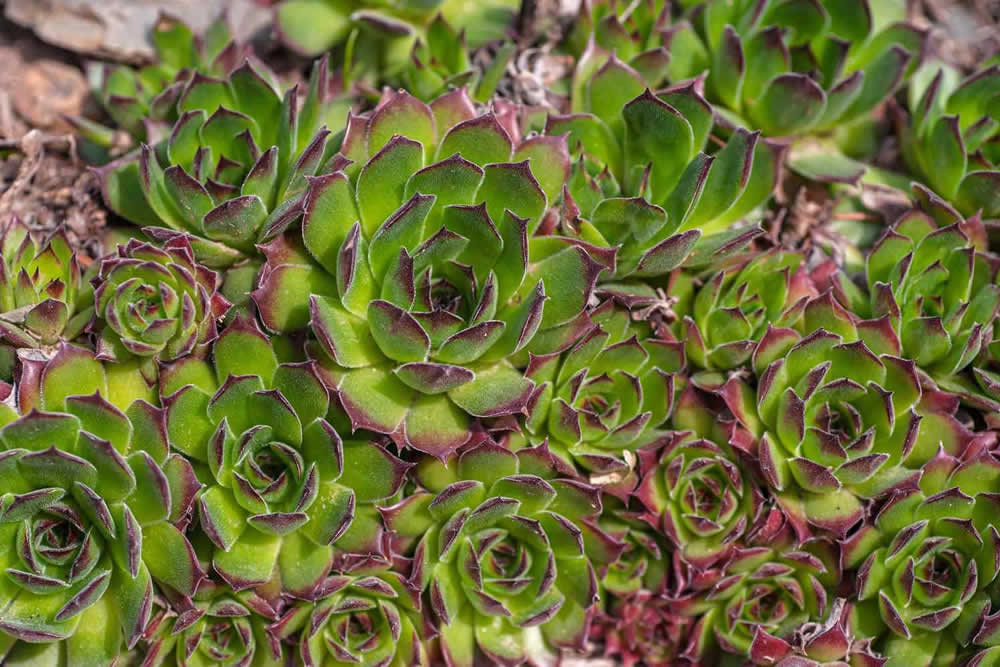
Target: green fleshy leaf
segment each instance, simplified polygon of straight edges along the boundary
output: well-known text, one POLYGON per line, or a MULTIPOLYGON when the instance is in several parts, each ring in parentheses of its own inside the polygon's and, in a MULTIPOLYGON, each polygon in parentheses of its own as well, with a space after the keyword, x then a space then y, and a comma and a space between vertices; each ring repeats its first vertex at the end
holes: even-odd
POLYGON ((489 113, 458 124, 449 130, 438 148, 437 155, 438 159, 448 158, 456 154, 460 155, 462 158, 482 167, 492 163, 505 163, 510 161, 513 147, 510 137, 493 114, 489 113))
POLYGON ((485 174, 476 198, 486 202, 487 212, 493 221, 501 220, 508 209, 514 215, 528 220, 528 234, 533 233, 540 223, 542 214, 547 204, 545 195, 531 171, 527 160, 523 162, 487 165, 484 170, 485 174))
POLYGON ((769 136, 778 136, 792 134, 808 129, 821 118, 826 106, 826 97, 824 91, 808 76, 796 73, 787 73, 775 77, 769 84, 756 104, 749 109, 750 114, 756 124, 769 136))
POLYGON ((449 397, 464 410, 473 416, 486 417, 517 413, 523 410, 534 384, 515 369, 502 364, 496 364, 485 368, 476 368, 476 379, 450 392, 449 397))
POLYGON ((213 349, 217 380, 222 383, 232 375, 256 375, 269 385, 278 366, 277 358, 266 336, 250 321, 243 320, 228 327, 216 342, 213 349))
POLYGON ((421 144, 402 136, 396 136, 363 167, 358 179, 357 190, 357 200, 363 230, 367 238, 371 238, 383 224, 402 204, 406 185, 412 174, 422 168, 424 162, 421 144))
POLYGON ((155 580, 161 581, 183 594, 192 595, 203 575, 193 552, 185 537, 171 523, 159 522, 143 528, 142 553, 142 560, 155 580))
POLYGON ((694 153, 694 135, 690 123, 675 109, 647 91, 627 104, 622 111, 626 124, 625 147, 626 164, 625 180, 629 191, 635 191, 638 180, 646 166, 651 164, 650 184, 651 202, 660 203, 674 188, 694 153))
POLYGON ((469 417, 446 396, 421 394, 416 397, 405 418, 404 427, 407 444, 421 451, 439 457, 443 457, 453 452, 466 443, 471 438, 469 417))
POLYGON ((227 551, 216 550, 213 559, 213 564, 217 572, 237 590, 269 581, 277 564, 282 538, 265 534, 255 530, 247 530, 239 540, 227 551))

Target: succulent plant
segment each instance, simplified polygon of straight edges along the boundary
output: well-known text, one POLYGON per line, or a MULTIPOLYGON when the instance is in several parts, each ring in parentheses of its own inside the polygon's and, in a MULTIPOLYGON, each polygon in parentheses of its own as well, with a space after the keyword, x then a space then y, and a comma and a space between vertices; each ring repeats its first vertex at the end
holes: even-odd
MULTIPOLYGON (((78 211, 67 211, 67 230, 39 240, 45 216, 11 220, 0 229, 0 664, 267 667, 551 666, 595 659, 631 667, 698 665, 786 667, 1000 667, 1000 195, 1000 55, 967 77, 948 65, 922 64, 926 33, 905 22, 905 0, 584 0, 580 3, 441 0, 258 0, 273 9, 277 36, 298 52, 320 55, 307 82, 286 87, 218 20, 203 36, 164 16, 152 32, 157 61, 145 68, 92 66, 91 82, 117 129, 73 118, 110 209, 137 227, 102 231, 96 261, 76 249, 78 211)), ((42 150, 51 144, 31 134, 0 148, 24 153, 17 181, 0 196, 0 209, 19 212, 42 150)))
POLYGON ((197 73, 186 82, 177 103, 180 116, 166 139, 154 145, 143 144, 140 151, 103 166, 100 170, 105 201, 116 213, 137 224, 147 226, 146 234, 161 242, 179 234, 188 236, 197 261, 212 269, 227 269, 224 291, 235 302, 245 302, 261 258, 255 244, 296 221, 300 215, 309 177, 335 166, 327 164, 335 149, 327 123, 337 128, 348 110, 336 93, 325 58, 315 65, 302 101, 300 87, 290 88, 283 97, 249 60, 221 80, 197 73))
POLYGON ((1000 474, 1000 465, 992 455, 981 451, 959 459, 942 451, 924 466, 919 487, 897 491, 875 517, 844 544, 844 567, 857 568, 857 600, 852 623, 868 636, 885 636, 885 653, 891 657, 890 665, 927 663, 951 654, 970 643, 991 645, 995 623, 983 623, 990 608, 990 584, 996 579, 1000 557, 1000 537, 995 524, 1000 496, 994 493, 1000 474))
POLYGON ((771 251, 754 256, 731 267, 718 269, 697 291, 688 314, 684 315, 679 324, 679 339, 684 341, 687 360, 695 367, 708 370, 732 370, 749 362, 753 351, 768 325, 787 328, 796 324, 808 299, 818 295, 805 269, 802 255, 794 252, 771 251))
POLYGON ((314 596, 333 564, 334 548, 376 554, 382 547, 381 529, 373 501, 390 497, 399 489, 408 466, 374 442, 362 440, 344 442, 327 420, 329 396, 310 362, 279 362, 268 338, 249 319, 241 318, 230 324, 213 345, 214 370, 207 362, 189 356, 160 372, 170 446, 201 465, 206 482, 197 499, 201 529, 214 548, 211 560, 215 572, 236 591, 272 583, 286 593, 307 599, 314 596))
POLYGON ((787 526, 768 533, 766 542, 759 538, 749 544, 740 545, 722 568, 690 576, 691 581, 674 602, 678 612, 697 616, 695 627, 691 630, 683 655, 693 662, 718 660, 718 651, 749 656, 756 636, 763 632, 782 638, 790 638, 802 624, 821 620, 826 615, 831 588, 840 580, 839 566, 825 543, 816 541, 799 544, 787 526))
POLYGON ((598 595, 595 570, 585 551, 581 525, 601 512, 600 494, 594 487, 559 475, 556 461, 545 447, 521 449, 516 453, 487 441, 449 460, 447 466, 436 459, 425 458, 415 470, 421 489, 382 513, 390 529, 399 536, 418 541, 414 557, 412 580, 428 592, 447 662, 456 666, 473 664, 476 646, 490 659, 501 664, 519 664, 526 660, 544 660, 560 647, 580 647, 585 638, 588 614, 598 595))
POLYGON ((2 576, 0 580, 0 632, 8 638, 4 643, 10 663, 36 660, 60 664, 111 664, 121 652, 137 644, 149 620, 154 581, 190 595, 204 575, 182 530, 199 484, 188 461, 168 451, 161 411, 139 397, 124 411, 111 404, 104 396, 121 393, 122 382, 110 382, 101 365, 88 351, 64 343, 39 374, 35 364, 27 363, 20 396, 22 417, 5 404, 0 432, 0 527, 2 576))
MULTIPOLYGON (((753 364, 759 378, 756 393, 737 377, 730 378, 720 391, 736 418, 754 435, 762 473, 789 517, 843 535, 863 517, 863 499, 875 498, 901 485, 911 484, 918 475, 919 465, 932 456, 936 429, 920 439, 922 392, 914 362, 894 355, 894 338, 885 319, 860 330, 828 292, 806 305, 803 315, 804 330, 813 332, 803 338, 792 329, 769 328, 754 351, 753 364)), ((941 440, 950 448, 958 446, 956 435, 944 433, 941 440)), ((947 424, 948 414, 938 415, 947 424)))
POLYGON ((433 100, 451 89, 466 86, 474 91, 474 97, 477 102, 486 103, 492 99, 515 49, 513 44, 506 43, 497 49, 488 65, 474 67, 466 42, 466 29, 457 30, 438 13, 427 27, 425 34, 414 42, 409 60, 397 76, 388 78, 390 83, 399 82, 416 97, 426 101, 433 100))
POLYGON ((628 312, 607 301, 589 312, 593 326, 582 335, 572 348, 562 353, 533 355, 525 376, 536 384, 527 406, 525 425, 528 441, 537 445, 546 440, 551 451, 569 462, 575 462, 597 479, 604 476, 613 481, 628 476, 632 467, 624 458, 638 449, 663 436, 663 427, 673 403, 674 375, 683 369, 684 359, 680 344, 659 339, 647 324, 633 322, 628 312))
POLYGON ((599 611, 595 616, 591 632, 595 640, 604 644, 602 655, 625 667, 644 665, 648 667, 669 667, 682 663, 681 653, 693 620, 676 612, 671 601, 666 595, 644 589, 627 598, 612 598, 606 611, 599 611))
POLYGON ((670 55, 664 47, 664 32, 669 26, 670 8, 665 0, 645 0, 627 5, 601 0, 586 0, 580 3, 578 14, 565 40, 565 48, 578 59, 606 58, 612 53, 625 64, 641 76, 649 88, 659 88, 667 74, 670 63, 670 55))
POLYGON ((1000 215, 1000 202, 995 195, 999 178, 997 167, 1000 123, 992 106, 992 100, 1000 90, 1000 68, 996 64, 980 69, 961 81, 959 72, 939 63, 923 69, 910 90, 910 120, 902 137, 903 155, 909 168, 938 194, 952 204, 964 215, 971 216, 981 212, 987 219, 1000 215))
POLYGON ((434 0, 419 2, 379 0, 375 2, 364 2, 357 0, 282 0, 275 9, 275 23, 282 41, 290 48, 305 55, 315 56, 333 49, 340 54, 349 69, 391 76, 404 67, 416 41, 432 39, 437 19, 441 17, 467 35, 471 47, 476 48, 490 41, 502 38, 514 19, 518 4, 509 0, 495 0, 473 5, 457 0, 434 0))
POLYGON ((753 665, 764 667, 844 667, 883 667, 888 659, 873 651, 871 639, 860 639, 855 636, 849 623, 851 609, 844 598, 837 598, 832 604, 826 622, 806 622, 795 633, 791 642, 769 634, 761 629, 755 633, 750 650, 750 660, 753 665))
POLYGON ((277 612, 263 599, 251 592, 234 593, 223 584, 211 579, 205 579, 192 597, 172 595, 170 599, 164 600, 153 616, 140 646, 143 667, 153 667, 173 663, 182 667, 220 666, 277 667, 285 664, 283 646, 271 638, 268 626, 278 618, 277 612))
POLYGON ((464 91, 457 91, 429 106, 404 93, 394 93, 368 118, 353 117, 341 150, 352 164, 311 182, 301 233, 304 250, 290 234, 276 239, 264 249, 269 258, 253 296, 267 328, 291 332, 310 324, 318 342, 312 352, 326 383, 337 394, 354 427, 389 434, 405 445, 443 457, 470 439, 470 417, 494 417, 522 412, 534 385, 508 358, 541 340, 549 351, 568 346, 582 331, 586 308, 600 267, 582 248, 566 245, 537 252, 528 239, 538 226, 550 192, 558 192, 565 169, 565 142, 544 138, 527 139, 515 150, 508 135, 492 114, 474 116, 464 91))
POLYGON ((693 8, 687 18, 666 31, 671 59, 670 74, 673 80, 695 77, 708 70, 706 85, 712 100, 731 113, 734 124, 761 129, 766 136, 785 136, 845 129, 853 121, 865 118, 879 104, 890 97, 916 67, 923 50, 924 34, 906 22, 904 2, 857 0, 846 2, 798 0, 771 4, 709 0, 693 8))
POLYGON ((856 315, 863 318, 887 318, 900 343, 902 356, 913 360, 919 369, 945 390, 961 392, 975 391, 975 383, 963 373, 983 351, 993 338, 994 325, 1000 306, 1000 288, 997 284, 998 263, 977 250, 960 217, 944 227, 924 211, 915 210, 903 215, 886 233, 867 256, 865 278, 868 290, 867 296, 842 274, 838 276, 837 291, 844 304, 856 315))
POLYGON ((13 218, 6 223, 0 237, 0 335, 6 343, 15 348, 35 348, 52 346, 63 340, 73 340, 83 332, 93 316, 94 291, 89 281, 95 268, 84 269, 78 255, 73 252, 64 233, 58 231, 46 240, 38 242, 19 219, 13 218))
POLYGON ((574 91, 572 115, 549 115, 544 131, 547 136, 568 135, 574 165, 567 187, 567 201, 572 201, 570 214, 563 216, 561 234, 571 241, 607 251, 617 248, 605 262, 609 269, 608 278, 647 277, 663 275, 682 264, 698 241, 713 250, 733 240, 722 233, 767 200, 775 184, 779 150, 754 134, 738 128, 722 148, 709 154, 709 138, 713 123, 713 110, 691 82, 652 94, 635 72, 612 56, 604 65, 584 77, 581 91, 574 91), (707 237, 724 239, 712 244, 707 237))
POLYGON ((763 513, 764 497, 757 483, 732 449, 695 436, 689 432, 682 432, 639 451, 640 483, 635 493, 649 513, 649 521, 659 527, 676 548, 676 555, 692 566, 706 570, 719 562, 725 562, 738 547, 739 540, 753 531, 763 513))
POLYGON ((426 666, 430 664, 423 641, 420 592, 398 572, 388 569, 386 565, 377 566, 362 563, 349 566, 345 573, 330 576, 323 584, 321 595, 315 603, 295 605, 271 629, 277 639, 298 638, 298 659, 308 667, 332 664, 384 665, 390 667, 426 666))
POLYGON ((133 142, 156 142, 178 117, 177 103, 186 85, 196 73, 212 77, 224 77, 253 55, 249 46, 236 42, 225 14, 220 15, 202 34, 197 34, 183 21, 161 13, 151 32, 154 60, 151 64, 138 68, 108 63, 89 63, 87 74, 95 98, 117 127, 109 128, 86 118, 75 116, 68 118, 84 138, 102 150, 94 157, 105 158, 108 153, 130 148, 133 142), (122 130, 130 139, 121 146, 114 129, 122 130))
POLYGON ((188 237, 178 236, 166 242, 162 249, 136 240, 118 247, 118 254, 102 260, 94 298, 97 318, 102 322, 98 347, 104 357, 114 358, 131 355, 153 358, 166 362, 194 353, 203 355, 217 334, 217 322, 227 311, 230 305, 217 291, 220 281, 219 275, 196 263, 188 237))
MULTIPOLYGON (((984 342, 984 350, 972 371, 976 379, 976 387, 979 391, 972 394, 977 398, 976 403, 982 403, 982 398, 988 402, 980 406, 985 409, 987 422, 992 426, 996 423, 994 408, 1000 406, 1000 328, 994 326, 993 339, 984 342)), ((969 394, 963 394, 967 399, 969 394)))
POLYGON ((647 514, 631 508, 627 498, 624 502, 609 491, 602 495, 602 513, 597 522, 598 532, 590 532, 589 525, 585 527, 585 544, 600 565, 598 572, 600 591, 616 598, 631 598, 651 592, 662 592, 668 584, 671 547, 661 534, 655 521, 647 514))

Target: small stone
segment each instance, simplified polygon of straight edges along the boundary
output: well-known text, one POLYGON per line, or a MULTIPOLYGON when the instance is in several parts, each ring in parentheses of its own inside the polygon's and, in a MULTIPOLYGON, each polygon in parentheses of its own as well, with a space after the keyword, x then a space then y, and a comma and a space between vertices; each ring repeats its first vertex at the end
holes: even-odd
POLYGON ((51 130, 69 131, 62 118, 62 114, 79 115, 87 99, 88 91, 86 82, 79 69, 57 61, 45 59, 33 62, 26 66, 13 90, 12 102, 17 113, 35 127, 51 130))

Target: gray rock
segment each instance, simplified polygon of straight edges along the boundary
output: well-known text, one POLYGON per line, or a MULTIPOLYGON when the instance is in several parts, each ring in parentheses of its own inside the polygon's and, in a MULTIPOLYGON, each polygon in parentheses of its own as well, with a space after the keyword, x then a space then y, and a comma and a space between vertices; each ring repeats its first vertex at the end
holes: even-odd
POLYGON ((196 31, 204 30, 225 8, 237 39, 248 42, 256 34, 267 29, 271 19, 271 10, 251 0, 7 0, 4 11, 8 19, 33 31, 40 39, 60 47, 90 56, 136 63, 151 60, 153 53, 148 37, 161 11, 185 21, 196 31))

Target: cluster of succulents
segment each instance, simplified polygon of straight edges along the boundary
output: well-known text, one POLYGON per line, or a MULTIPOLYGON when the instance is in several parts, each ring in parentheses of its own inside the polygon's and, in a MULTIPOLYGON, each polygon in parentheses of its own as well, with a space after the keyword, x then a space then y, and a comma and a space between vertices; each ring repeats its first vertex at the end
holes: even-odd
MULTIPOLYGON (((274 5, 274 34, 300 55, 319 56, 306 79, 285 85, 219 21, 202 36, 165 17, 153 33, 158 61, 140 70, 101 65, 94 89, 114 128, 75 118, 93 156, 121 240, 98 258, 16 220, 4 221, 0 247, 0 665, 387 666, 555 665, 570 657, 625 665, 884 666, 1000 665, 1000 262, 993 218, 1000 214, 1000 74, 994 64, 971 74, 934 61, 897 0, 585 0, 572 18, 535 22, 538 3, 433 1, 285 0, 274 5), (798 243, 779 228, 790 222, 789 182, 871 157, 869 140, 896 131, 903 147, 890 178, 884 160, 869 180, 904 202, 845 263, 835 245, 798 243), (513 95, 529 51, 567 62, 543 109, 513 95)), ((857 177, 808 183, 868 225, 873 207, 857 177)))

